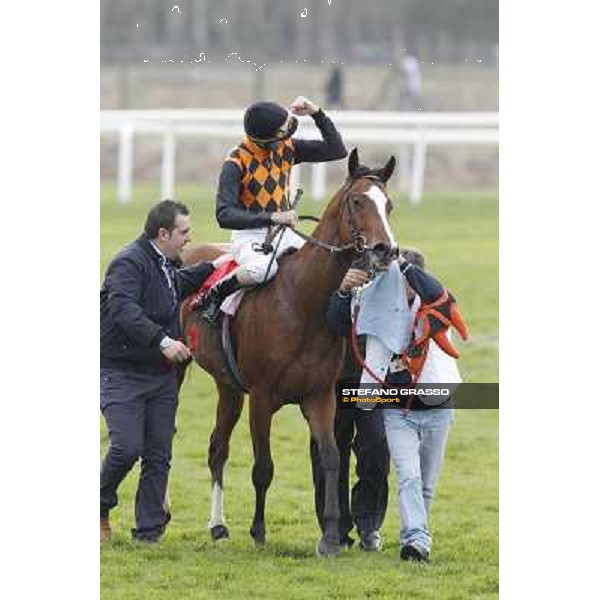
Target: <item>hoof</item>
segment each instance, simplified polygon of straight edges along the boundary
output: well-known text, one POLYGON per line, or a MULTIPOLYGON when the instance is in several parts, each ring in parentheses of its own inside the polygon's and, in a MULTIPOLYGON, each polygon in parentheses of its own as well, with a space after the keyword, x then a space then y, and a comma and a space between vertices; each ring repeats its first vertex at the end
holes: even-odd
POLYGON ((340 546, 339 541, 337 544, 328 542, 324 537, 319 542, 316 549, 316 553, 318 557, 328 558, 329 557, 338 557, 340 553, 340 546))
POLYGON ((255 529, 253 526, 250 530, 250 534, 254 540, 256 546, 261 547, 265 546, 266 542, 265 530, 255 529))
POLYGON ((210 531, 212 540, 215 542, 226 539, 229 539, 229 532, 227 526, 220 524, 222 525, 217 525, 211 528, 210 531))

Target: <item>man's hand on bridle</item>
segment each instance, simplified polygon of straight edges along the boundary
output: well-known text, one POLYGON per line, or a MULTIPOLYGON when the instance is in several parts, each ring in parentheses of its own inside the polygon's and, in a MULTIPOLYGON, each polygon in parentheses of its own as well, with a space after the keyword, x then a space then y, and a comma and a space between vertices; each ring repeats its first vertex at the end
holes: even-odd
POLYGON ((369 281, 369 274, 363 270, 360 269, 350 268, 347 272, 340 286, 340 291, 346 294, 353 290, 354 288, 359 287, 365 284, 369 281))

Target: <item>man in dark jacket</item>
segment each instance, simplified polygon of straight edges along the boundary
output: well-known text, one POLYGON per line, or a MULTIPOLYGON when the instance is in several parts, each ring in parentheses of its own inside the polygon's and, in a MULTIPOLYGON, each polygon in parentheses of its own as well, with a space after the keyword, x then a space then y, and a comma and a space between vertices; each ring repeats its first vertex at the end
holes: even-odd
POLYGON ((347 152, 339 132, 324 111, 306 98, 300 96, 293 101, 289 110, 273 102, 256 102, 245 111, 244 124, 246 136, 240 144, 231 150, 222 167, 217 191, 216 218, 221 228, 233 230, 231 238, 231 253, 239 266, 229 277, 223 280, 212 290, 202 311, 203 319, 212 323, 217 321, 221 304, 224 298, 238 289, 264 283, 276 274, 278 267, 276 259, 289 248, 299 248, 305 241, 286 227, 272 239, 273 252, 265 253, 259 249, 271 227, 279 225, 295 225, 299 222, 290 197, 290 176, 293 165, 305 162, 322 162, 344 158, 347 152), (322 136, 323 140, 310 140, 291 138, 298 125, 297 116, 310 115, 322 136))
POLYGON ((157 542, 170 518, 164 507, 178 397, 178 381, 176 365, 191 358, 190 350, 178 339, 181 335, 179 316, 180 301, 199 287, 216 267, 209 262, 178 270, 174 263, 179 261, 181 251, 190 238, 189 214, 186 205, 165 199, 149 211, 142 235, 119 252, 108 267, 100 294, 100 323, 101 329, 100 352, 100 404, 110 438, 110 447, 102 464, 100 480, 100 520, 102 541, 110 537, 109 511, 117 505, 117 489, 138 458, 142 460, 135 509, 136 527, 132 532, 135 539, 157 542))
MULTIPOLYGON (((388 501, 389 454, 381 411, 365 411, 353 406, 337 411, 335 421, 335 435, 340 455, 339 486, 340 521, 340 540, 342 545, 350 546, 355 542, 349 535, 355 525, 359 535, 359 547, 366 551, 378 551, 383 547, 379 530, 385 518, 388 501), (357 480, 350 495, 349 486, 351 449, 355 451, 357 480)), ((350 313, 351 291, 367 282, 369 277, 363 270, 350 268, 339 289, 332 294, 327 314, 327 324, 331 330, 345 337, 349 335, 351 326, 350 313)), ((316 508, 320 524, 323 524, 324 497, 324 474, 321 467, 316 443, 312 439, 310 445, 316 508)), ((355 361, 348 344, 338 385, 357 388, 361 377, 361 368, 355 361)), ((364 340, 360 340, 362 351, 364 355, 364 340)))

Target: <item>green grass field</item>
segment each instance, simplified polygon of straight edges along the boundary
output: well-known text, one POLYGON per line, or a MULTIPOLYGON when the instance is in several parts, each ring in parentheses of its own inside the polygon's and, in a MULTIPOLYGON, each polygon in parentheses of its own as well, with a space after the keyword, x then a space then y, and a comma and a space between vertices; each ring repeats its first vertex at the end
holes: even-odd
MULTIPOLYGON (((226 514, 232 539, 217 547, 210 542, 207 526, 210 507, 210 474, 206 465, 208 440, 214 419, 215 396, 212 380, 197 368, 192 369, 181 394, 170 486, 173 518, 163 542, 151 549, 131 543, 129 532, 133 524, 133 501, 138 473, 137 467, 121 486, 119 507, 111 513, 115 540, 101 548, 101 582, 103 599, 300 598, 434 598, 442 600, 498 597, 498 410, 458 410, 432 512, 434 543, 431 563, 425 567, 399 561, 399 522, 394 474, 390 475, 390 502, 383 530, 385 551, 374 556, 352 549, 335 560, 317 560, 314 550, 319 533, 313 508, 307 428, 297 407, 285 407, 274 418, 272 441, 275 476, 267 498, 267 547, 257 551, 248 533, 254 508, 254 493, 251 480, 252 455, 246 409, 232 437, 231 450, 225 476, 226 514)), ((391 224, 400 243, 418 247, 427 255, 429 267, 457 296, 473 337, 470 343, 461 345, 460 364, 465 380, 473 382, 498 382, 498 197, 496 193, 468 193, 425 195, 422 206, 414 208, 398 197, 391 224)), ((160 197, 157 187, 136 187, 133 202, 124 206, 117 204, 114 187, 104 186, 101 201, 101 275, 116 250, 139 233, 148 207, 160 197)), ((217 229, 213 214, 214 201, 209 190, 182 186, 176 193, 191 209, 195 241, 226 241, 228 233, 217 229)), ((300 213, 320 214, 322 205, 303 197, 300 213)), ((101 423, 102 454, 105 450, 105 428, 101 423)))

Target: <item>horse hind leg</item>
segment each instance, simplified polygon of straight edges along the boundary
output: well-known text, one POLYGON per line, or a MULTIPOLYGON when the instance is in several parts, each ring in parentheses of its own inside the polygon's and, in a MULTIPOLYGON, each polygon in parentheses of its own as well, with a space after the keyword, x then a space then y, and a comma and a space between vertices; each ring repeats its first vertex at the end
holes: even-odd
POLYGON ((210 437, 208 456, 208 463, 211 473, 212 490, 210 519, 208 525, 213 541, 216 541, 229 538, 229 532, 225 522, 223 473, 225 464, 228 458, 230 437, 240 417, 243 406, 243 393, 225 385, 217 382, 219 397, 217 407, 215 426, 210 437))
POLYGON ((265 513, 266 493, 272 481, 274 472, 274 466, 271 455, 270 444, 270 432, 273 413, 269 401, 269 396, 254 394, 250 400, 250 425, 253 444, 254 462, 252 473, 252 479, 255 490, 255 512, 250 532, 257 546, 263 546, 266 542, 265 513))

